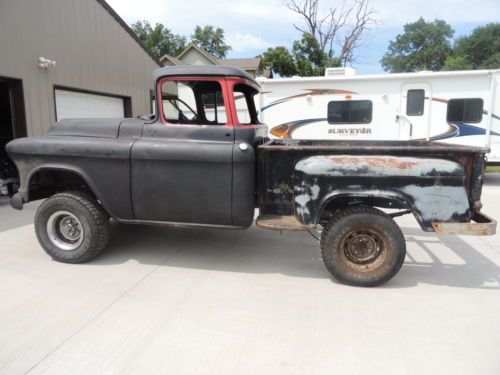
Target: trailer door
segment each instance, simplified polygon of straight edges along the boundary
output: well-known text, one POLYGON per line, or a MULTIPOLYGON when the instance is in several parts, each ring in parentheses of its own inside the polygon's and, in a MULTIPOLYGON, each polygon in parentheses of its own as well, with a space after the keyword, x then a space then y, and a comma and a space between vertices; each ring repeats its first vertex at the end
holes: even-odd
MULTIPOLYGON (((432 127, 431 117, 432 113, 432 94, 430 84, 426 82, 416 82, 403 84, 401 95, 401 102, 400 106, 401 110, 398 117, 400 139, 426 139, 432 137, 436 132, 432 127)), ((443 118, 443 125, 446 125, 446 120, 443 118)))

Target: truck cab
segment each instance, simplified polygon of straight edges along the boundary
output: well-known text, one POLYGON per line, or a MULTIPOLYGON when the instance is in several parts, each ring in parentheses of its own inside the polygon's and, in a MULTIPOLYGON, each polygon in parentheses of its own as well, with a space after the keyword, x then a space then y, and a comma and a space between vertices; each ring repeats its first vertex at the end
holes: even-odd
POLYGON ((258 93, 258 86, 251 76, 238 69, 226 67, 173 67, 157 70, 154 75, 157 115, 152 122, 144 124, 141 138, 134 143, 131 152, 131 172, 133 209, 136 220, 180 222, 224 226, 247 227, 252 224, 255 201, 255 177, 256 151, 254 146, 266 139, 267 127, 258 121, 254 98, 258 93))

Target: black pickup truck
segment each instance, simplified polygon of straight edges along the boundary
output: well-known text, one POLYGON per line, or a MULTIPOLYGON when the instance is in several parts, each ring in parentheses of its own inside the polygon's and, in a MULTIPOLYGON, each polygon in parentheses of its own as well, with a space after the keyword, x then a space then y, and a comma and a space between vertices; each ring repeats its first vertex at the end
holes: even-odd
POLYGON ((266 126, 259 122, 254 98, 259 92, 259 86, 246 72, 235 68, 219 66, 179 66, 158 69, 153 74, 156 102, 155 115, 136 119, 86 119, 64 120, 53 125, 47 135, 15 140, 7 145, 7 151, 17 166, 20 179, 20 190, 10 199, 13 208, 22 209, 24 202, 47 198, 40 206, 35 218, 36 235, 43 249, 57 261, 75 263, 88 261, 105 249, 109 236, 110 218, 122 223, 230 228, 244 229, 252 225, 256 207, 260 211, 255 224, 261 228, 277 230, 308 231, 320 238, 322 255, 327 268, 340 281, 353 285, 374 286, 391 279, 402 266, 406 253, 404 236, 393 218, 411 212, 423 230, 447 234, 492 235, 496 229, 496 222, 481 213, 480 197, 487 149, 425 142, 368 142, 268 140, 266 126))

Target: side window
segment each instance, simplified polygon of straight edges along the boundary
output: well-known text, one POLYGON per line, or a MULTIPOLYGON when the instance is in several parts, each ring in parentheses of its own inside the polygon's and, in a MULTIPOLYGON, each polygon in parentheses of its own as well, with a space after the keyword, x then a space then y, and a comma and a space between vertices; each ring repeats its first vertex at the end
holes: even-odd
POLYGON ((423 116, 424 112, 425 90, 421 89, 413 89, 407 91, 406 115, 411 116, 423 116))
POLYGON ((236 91, 234 91, 234 96, 238 119, 241 124, 250 124, 251 122, 250 114, 247 103, 246 98, 244 93, 236 91))
POLYGON ((238 120, 240 124, 247 124, 258 123, 257 114, 255 109, 255 105, 254 98, 258 92, 255 88, 249 85, 240 83, 235 85, 233 89, 233 92, 238 120))
POLYGON ((328 123, 333 124, 367 124, 372 122, 372 102, 368 100, 350 100, 348 101, 332 101, 328 103, 328 123))
POLYGON ((196 108, 196 103, 194 94, 193 90, 187 83, 179 82, 178 85, 178 106, 183 115, 187 117, 188 120, 192 121, 197 117, 196 108))
POLYGON ((162 109, 164 118, 168 123, 183 124, 197 124, 199 120, 199 117, 196 110, 196 104, 193 90, 189 82, 177 81, 164 81, 161 86, 162 100, 162 109))
POLYGON ((170 81, 162 83, 162 98, 163 114, 165 118, 168 122, 177 121, 179 117, 179 112, 176 106, 174 106, 174 100, 177 95, 177 83, 170 81))
POLYGON ((205 92, 201 94, 201 97, 205 119, 209 122, 213 124, 224 124, 227 122, 227 118, 222 93, 220 90, 218 91, 205 92))
POLYGON ((447 112, 447 121, 452 123, 457 122, 462 122, 477 123, 481 122, 483 113, 483 107, 484 103, 482 98, 472 98, 470 99, 450 99, 448 103, 447 112))

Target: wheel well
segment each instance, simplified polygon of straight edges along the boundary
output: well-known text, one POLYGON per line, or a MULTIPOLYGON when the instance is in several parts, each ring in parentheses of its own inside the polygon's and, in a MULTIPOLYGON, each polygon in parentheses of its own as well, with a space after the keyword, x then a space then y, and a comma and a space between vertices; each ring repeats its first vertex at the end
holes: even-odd
POLYGON ((381 197, 359 196, 337 196, 339 197, 334 197, 327 202, 320 214, 320 220, 328 220, 332 215, 335 210, 349 207, 362 205, 381 208, 398 209, 411 209, 411 207, 403 200, 393 197, 381 197))
POLYGON ((75 172, 66 170, 58 170, 44 169, 38 171, 31 176, 28 188, 28 195, 29 201, 32 201, 49 197, 57 193, 72 190, 84 191, 95 197, 95 195, 87 183, 82 176, 75 172))

